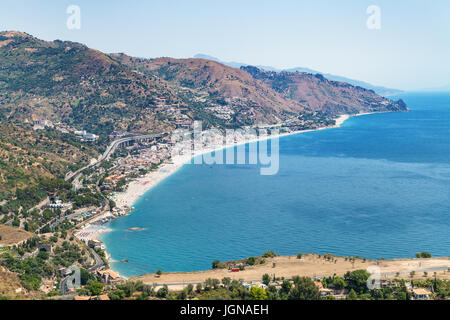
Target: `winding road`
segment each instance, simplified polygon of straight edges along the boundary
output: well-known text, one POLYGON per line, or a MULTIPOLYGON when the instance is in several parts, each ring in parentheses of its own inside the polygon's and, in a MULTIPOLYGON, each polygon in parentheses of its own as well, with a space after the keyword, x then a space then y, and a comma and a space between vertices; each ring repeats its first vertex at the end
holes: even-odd
POLYGON ((73 179, 72 183, 75 189, 79 189, 83 184, 79 181, 83 175, 82 173, 84 170, 96 167, 102 163, 103 161, 108 159, 116 150, 119 146, 125 143, 138 140, 143 140, 154 139, 162 137, 164 133, 160 134, 148 135, 137 135, 118 139, 112 142, 107 148, 101 157, 94 162, 84 167, 77 170, 66 175, 65 180, 66 181, 73 179))

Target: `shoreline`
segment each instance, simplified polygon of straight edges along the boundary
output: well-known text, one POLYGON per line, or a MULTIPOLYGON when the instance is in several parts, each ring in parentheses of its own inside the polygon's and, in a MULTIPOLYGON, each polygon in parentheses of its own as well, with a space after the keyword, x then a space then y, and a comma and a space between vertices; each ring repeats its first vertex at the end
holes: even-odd
POLYGON ((345 121, 354 116, 362 116, 374 113, 364 113, 366 114, 348 115, 342 115, 335 119, 336 125, 325 127, 292 132, 266 136, 248 140, 240 141, 232 144, 228 144, 214 148, 208 148, 197 151, 192 154, 188 154, 177 157, 171 159, 171 163, 162 164, 160 168, 130 182, 125 191, 117 194, 117 198, 115 200, 117 208, 124 210, 128 208, 132 208, 138 200, 150 190, 155 187, 161 182, 179 170, 185 165, 189 164, 195 157, 210 153, 216 151, 224 150, 229 148, 256 142, 304 133, 313 132, 328 129, 339 128, 345 121))
MULTIPOLYGON (((224 150, 229 148, 256 142, 289 136, 305 133, 338 128, 346 121, 352 117, 361 116, 387 112, 373 112, 369 113, 363 113, 351 115, 341 115, 335 119, 335 125, 313 129, 310 129, 260 137, 253 139, 245 140, 213 148, 208 148, 200 150, 191 154, 187 154, 180 156, 171 159, 171 162, 162 164, 157 170, 149 172, 145 176, 135 179, 129 183, 125 191, 117 194, 114 200, 118 209, 128 211, 132 214, 133 207, 138 200, 142 198, 145 194, 167 178, 180 170, 185 165, 189 164, 195 157, 210 153, 215 151, 224 150)), ((103 236, 113 230, 106 227, 106 223, 98 225, 89 223, 79 230, 75 235, 79 238, 97 240, 101 241, 103 236)), ((114 219, 108 211, 95 218, 92 222, 103 220, 106 218, 110 218, 109 222, 114 219)), ((118 262, 113 260, 106 247, 105 254, 110 264, 118 262)), ((118 272, 111 265, 110 267, 113 271, 118 272)), ((129 279, 121 275, 122 278, 129 279)))
POLYGON ((163 285, 167 285, 173 290, 181 290, 189 284, 203 283, 207 279, 220 279, 228 277, 234 280, 243 281, 249 283, 261 282, 263 274, 276 274, 277 277, 282 277, 289 279, 298 275, 307 276, 313 278, 321 278, 334 275, 343 276, 347 272, 361 269, 365 270, 369 267, 379 267, 380 279, 390 279, 399 278, 407 280, 412 278, 417 279, 424 279, 424 272, 430 273, 430 279, 435 271, 439 279, 449 279, 450 258, 446 257, 434 257, 425 259, 409 258, 399 258, 387 260, 376 260, 357 258, 352 262, 345 257, 332 255, 332 259, 329 261, 322 255, 311 253, 305 253, 300 260, 295 256, 278 256, 271 258, 265 258, 264 264, 256 264, 252 266, 245 266, 244 270, 237 272, 233 272, 229 268, 186 272, 165 272, 159 276, 149 273, 137 276, 129 277, 133 281, 142 281, 147 284, 156 284, 159 288, 163 285), (410 277, 413 270, 414 276, 410 277))

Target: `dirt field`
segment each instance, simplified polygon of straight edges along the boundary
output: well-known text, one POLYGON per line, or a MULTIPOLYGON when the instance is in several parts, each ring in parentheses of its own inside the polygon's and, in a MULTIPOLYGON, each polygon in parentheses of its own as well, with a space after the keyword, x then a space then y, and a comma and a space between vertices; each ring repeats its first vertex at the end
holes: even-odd
POLYGON ((27 231, 12 227, 4 225, 0 225, 0 245, 6 245, 4 246, 16 244, 33 236, 33 234, 28 232, 27 231))
POLYGON ((315 277, 333 276, 334 274, 342 276, 348 271, 362 269, 366 269, 370 266, 375 266, 380 267, 381 278, 411 278, 410 272, 415 271, 414 279, 426 279, 424 276, 424 271, 428 271, 428 277, 433 277, 436 271, 439 278, 450 278, 450 258, 412 259, 404 259, 371 261, 357 260, 353 263, 341 257, 334 258, 336 261, 328 261, 323 258, 316 255, 309 254, 300 259, 293 257, 278 257, 267 259, 265 264, 251 267, 246 267, 244 271, 234 273, 226 269, 212 270, 200 272, 180 273, 170 273, 164 274, 159 277, 152 275, 145 275, 132 278, 132 280, 141 280, 145 283, 150 284, 172 284, 174 287, 184 283, 194 283, 203 282, 208 278, 213 278, 220 279, 227 277, 238 280, 251 281, 261 280, 263 274, 268 274, 272 276, 290 278, 298 275, 302 276, 315 277))

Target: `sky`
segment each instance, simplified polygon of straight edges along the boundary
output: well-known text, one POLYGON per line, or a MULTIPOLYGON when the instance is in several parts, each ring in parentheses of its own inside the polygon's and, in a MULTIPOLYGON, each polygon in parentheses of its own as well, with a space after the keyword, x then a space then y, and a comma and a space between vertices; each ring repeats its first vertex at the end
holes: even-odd
POLYGON ((398 89, 417 90, 428 88, 450 87, 450 1, 446 0, 280 0, 146 0, 39 0, 2 0, 0 4, 0 29, 23 31, 45 40, 67 40, 79 42, 107 53, 122 52, 130 55, 148 58, 166 56, 178 58, 188 58, 200 53, 217 57, 224 61, 236 61, 256 65, 272 66, 280 69, 298 67, 304 67, 398 89), (70 4, 80 7, 80 29, 67 28, 67 20, 73 15, 66 12, 70 4), (379 10, 379 20, 373 11, 366 12, 370 6, 377 6, 379 10), (369 19, 371 28, 367 25, 369 19))

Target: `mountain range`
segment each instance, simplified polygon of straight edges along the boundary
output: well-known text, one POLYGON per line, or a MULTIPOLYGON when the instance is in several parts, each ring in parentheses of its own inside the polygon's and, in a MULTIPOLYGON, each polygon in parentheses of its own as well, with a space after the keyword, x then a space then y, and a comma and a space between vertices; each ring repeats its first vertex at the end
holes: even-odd
MULTIPOLYGON (((359 86, 366 89, 371 90, 382 96, 386 97, 400 94, 405 92, 397 89, 388 88, 381 86, 377 86, 366 82, 328 73, 323 73, 319 71, 308 68, 300 67, 293 68, 287 69, 280 69, 269 66, 255 66, 266 71, 272 71, 279 72, 283 71, 290 72, 301 72, 313 74, 319 74, 323 75, 327 79, 336 81, 345 82, 350 84, 354 86, 359 86)), ((193 58, 206 59, 216 61, 223 64, 230 66, 234 68, 238 68, 245 67, 250 65, 245 63, 239 62, 226 62, 212 56, 207 55, 203 54, 197 54, 193 58)))
POLYGON ((343 82, 330 80, 321 75, 301 72, 272 71, 262 68, 243 66, 237 69, 212 60, 163 58, 147 59, 132 57, 122 53, 107 54, 72 41, 45 41, 19 31, 0 32, 0 155, 0 200, 18 188, 30 187, 41 178, 64 178, 64 173, 77 168, 102 152, 110 141, 109 136, 113 131, 151 133, 171 132, 181 124, 188 124, 195 120, 202 120, 205 127, 215 127, 222 129, 261 124, 270 125, 288 124, 298 130, 316 128, 332 124, 336 116, 343 114, 355 114, 365 112, 387 112, 406 111, 407 107, 403 101, 393 101, 383 97, 370 90, 343 82), (100 139, 93 145, 83 145, 72 133, 49 129, 33 132, 33 123, 47 121, 76 130, 84 130, 99 135, 100 139))

